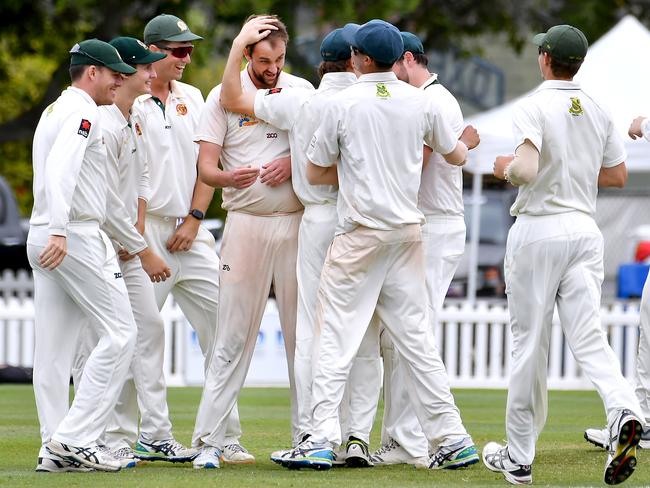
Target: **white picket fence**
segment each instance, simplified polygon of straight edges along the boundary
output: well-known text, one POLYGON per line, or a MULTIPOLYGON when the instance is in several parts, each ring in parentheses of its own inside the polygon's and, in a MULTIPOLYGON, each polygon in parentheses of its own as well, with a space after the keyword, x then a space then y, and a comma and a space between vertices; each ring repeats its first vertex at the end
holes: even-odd
MULTIPOLYGON (((489 388, 507 388, 511 346, 506 303, 482 301, 472 304, 463 300, 446 304, 435 332, 436 341, 454 387, 489 388)), ((12 293, 5 291, 0 299, 0 364, 30 367, 33 363, 34 334, 33 329, 34 309, 29 290, 22 288, 12 293)), ((166 333, 165 372, 168 384, 177 386, 202 384, 203 378, 203 360, 195 335, 178 307, 168 301, 163 309, 166 333)), ((278 314, 273 300, 268 301, 256 349, 247 380, 249 386, 288 386, 284 347, 282 342, 278 314)), ((610 343, 621 364, 625 376, 631 380, 634 374, 634 364, 637 350, 639 309, 638 302, 630 301, 604 305, 601 312, 602 326, 606 329, 610 343)), ((590 389, 591 385, 579 369, 566 343, 556 314, 552 327, 548 369, 548 386, 554 389, 590 389)))

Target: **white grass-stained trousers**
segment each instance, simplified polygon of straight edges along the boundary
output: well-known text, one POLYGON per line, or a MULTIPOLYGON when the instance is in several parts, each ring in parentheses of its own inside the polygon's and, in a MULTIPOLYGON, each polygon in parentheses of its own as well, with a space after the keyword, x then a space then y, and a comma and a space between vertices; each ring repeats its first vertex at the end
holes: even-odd
MULTIPOLYGON (((294 445, 300 442, 303 436, 312 431, 312 387, 314 355, 314 340, 317 335, 317 322, 316 313, 320 279, 328 248, 332 241, 338 220, 336 205, 306 205, 299 230, 297 268, 298 298, 296 329, 296 343, 294 369, 298 407, 298 435, 293 441, 294 445)), ((379 330, 377 321, 373 321, 362 341, 357 355, 353 361, 344 399, 341 405, 341 415, 342 431, 345 439, 352 436, 369 443, 370 433, 374 420, 380 389, 379 377, 381 373, 381 367, 379 355, 379 330)))
POLYGON ((41 269, 38 258, 47 243, 48 226, 31 227, 28 242, 28 257, 34 271, 35 339, 34 372, 34 388, 43 444, 51 439, 74 446, 88 446, 98 441, 105 429, 109 415, 114 406, 130 365, 137 334, 126 288, 112 245, 97 223, 69 223, 67 229, 67 254, 62 263, 54 270, 41 269), (88 358, 73 402, 69 406, 69 383, 80 337, 85 327, 93 327, 99 340, 88 358))
POLYGON ((382 231, 361 227, 335 237, 329 249, 321 278, 319 293, 318 319, 321 324, 313 386, 313 441, 341 445, 338 411, 351 365, 374 313, 384 324, 398 352, 408 365, 407 387, 418 418, 430 445, 448 444, 468 436, 450 390, 447 374, 435 346, 428 318, 425 267, 420 224, 411 224, 396 230, 382 231))
MULTIPOLYGON (((422 235, 425 255, 426 271, 426 283, 428 298, 430 328, 434 331, 445 297, 464 251, 465 246, 466 228, 463 216, 426 215, 426 222, 422 227, 422 235)), ((384 412, 381 438, 382 444, 387 444, 392 439, 396 440, 412 457, 421 457, 428 456, 428 443, 417 418, 408 394, 406 378, 407 372, 406 364, 395 354, 390 334, 382 333, 381 338, 382 353, 384 360, 384 412)))
POLYGON ((513 347, 506 414, 506 428, 509 454, 516 464, 532 465, 535 454, 535 443, 544 426, 547 415, 547 368, 552 319, 556 304, 563 330, 572 353, 582 371, 591 380, 604 402, 609 424, 613 422, 620 409, 627 408, 641 419, 640 408, 631 385, 622 375, 619 362, 608 343, 600 320, 601 288, 603 277, 603 237, 594 220, 580 211, 544 216, 519 216, 509 232, 505 261, 505 274, 513 347))
POLYGON ((636 366, 635 391, 637 398, 640 404, 646 425, 650 425, 650 273, 647 278, 643 289, 640 307, 640 331, 638 351, 636 366))
POLYGON ((219 319, 214 344, 207 361, 206 378, 192 441, 194 447, 204 444, 221 448, 230 443, 227 427, 227 419, 243 386, 254 351, 271 284, 273 284, 284 339, 291 393, 292 417, 292 440, 297 430, 297 412, 293 369, 297 297, 296 264, 299 227, 302 211, 286 215, 262 216, 230 211, 226 220, 221 251, 221 263, 219 305, 219 319), (206 419, 202 424, 198 419, 206 419))

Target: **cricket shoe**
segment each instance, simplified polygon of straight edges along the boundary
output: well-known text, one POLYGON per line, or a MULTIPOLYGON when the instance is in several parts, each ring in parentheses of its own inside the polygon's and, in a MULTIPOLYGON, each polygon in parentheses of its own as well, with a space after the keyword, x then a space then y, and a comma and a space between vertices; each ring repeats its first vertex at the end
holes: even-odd
POLYGON ((489 470, 502 473, 507 481, 512 484, 532 484, 532 470, 530 465, 521 465, 513 462, 509 455, 507 446, 503 446, 495 442, 490 442, 483 447, 482 455, 483 463, 489 470))
MULTIPOLYGON (((293 448, 289 449, 278 450, 271 453, 270 458, 274 463, 282 465, 285 458, 289 456, 293 450, 293 448)), ((310 434, 305 434, 300 442, 306 441, 310 436, 310 434)))
POLYGON ((348 441, 346 444, 345 464, 347 467, 356 468, 373 467, 374 465, 371 461, 367 443, 362 440, 352 436, 350 436, 348 441))
POLYGON ((48 472, 52 473, 61 472, 88 472, 93 471, 93 469, 76 461, 66 459, 50 452, 42 445, 39 452, 37 465, 35 469, 36 472, 48 472))
POLYGON ((173 438, 164 440, 152 441, 146 441, 141 438, 137 441, 134 451, 135 457, 141 460, 151 461, 188 462, 193 460, 198 454, 198 448, 187 448, 173 438))
POLYGON ((318 444, 308 440, 301 443, 295 448, 291 452, 283 461, 283 466, 292 469, 310 468, 317 470, 326 470, 330 469, 335 458, 334 450, 327 444, 318 444))
POLYGON ((132 468, 136 467, 138 460, 135 456, 133 449, 127 446, 110 451, 113 457, 119 460, 122 468, 132 468))
POLYGON ((100 471, 115 472, 121 470, 121 465, 120 461, 114 458, 110 453, 96 445, 84 446, 73 446, 59 442, 60 441, 51 440, 44 446, 50 453, 58 456, 70 461, 74 461, 83 465, 100 471))
POLYGON ((436 452, 429 458, 428 465, 428 469, 456 469, 466 467, 478 463, 479 459, 478 452, 470 436, 448 446, 440 446, 436 452))
POLYGON ((636 449, 641 439, 643 432, 643 428, 641 423, 630 411, 624 408, 621 412, 610 429, 610 434, 608 458, 605 469, 604 480, 606 484, 612 485, 621 483, 627 479, 633 472, 637 464, 636 453, 636 449))
POLYGON ((225 464, 231 464, 235 465, 240 464, 255 464, 255 457, 247 451, 244 447, 237 443, 225 445, 221 450, 221 461, 225 464))
POLYGON ((408 464, 420 467, 428 467, 428 459, 425 457, 413 457, 396 441, 393 438, 388 443, 383 445, 371 455, 371 460, 375 466, 381 466, 403 464, 408 464))
POLYGON ((220 461, 222 454, 221 450, 213 446, 203 445, 200 450, 197 456, 193 460, 193 467, 196 469, 216 469, 220 468, 220 461))
POLYGON ((609 446, 609 438, 610 436, 608 428, 600 429, 591 428, 585 430, 584 435, 585 440, 596 446, 606 450, 608 450, 609 446))

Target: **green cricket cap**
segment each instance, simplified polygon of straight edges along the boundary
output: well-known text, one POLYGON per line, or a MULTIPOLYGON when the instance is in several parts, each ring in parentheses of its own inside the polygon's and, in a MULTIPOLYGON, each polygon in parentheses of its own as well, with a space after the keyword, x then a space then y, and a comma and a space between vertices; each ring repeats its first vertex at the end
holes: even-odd
POLYGON ((71 57, 70 65, 93 65, 106 67, 116 72, 124 74, 133 74, 136 70, 124 62, 116 48, 106 42, 96 39, 85 40, 75 45, 70 51, 71 57))
POLYGON ((181 42, 199 40, 204 38, 193 33, 184 21, 174 15, 166 14, 161 14, 150 20, 145 27, 144 32, 144 43, 151 44, 161 41, 168 41, 181 42))
POLYGON ((424 54, 424 48, 422 43, 420 39, 415 35, 409 32, 403 31, 399 33, 401 34, 404 46, 404 52, 408 51, 414 54, 424 54))
POLYGON ((549 54, 553 58, 559 61, 571 62, 582 61, 587 53, 588 47, 588 42, 584 34, 578 29, 569 25, 557 25, 552 27, 546 32, 535 35, 532 42, 549 54))
POLYGON ((166 57, 166 54, 158 52, 154 52, 149 49, 146 44, 139 40, 131 37, 117 37, 109 42, 110 45, 116 48, 124 61, 130 65, 150 64, 166 57))

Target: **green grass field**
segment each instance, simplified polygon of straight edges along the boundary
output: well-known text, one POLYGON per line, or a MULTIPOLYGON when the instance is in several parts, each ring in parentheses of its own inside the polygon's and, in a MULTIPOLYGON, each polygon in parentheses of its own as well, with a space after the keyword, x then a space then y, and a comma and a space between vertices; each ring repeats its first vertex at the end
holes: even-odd
MULTIPOLYGON (((231 488, 246 486, 316 487, 320 486, 391 487, 425 485, 451 486, 460 485, 508 485, 500 474, 490 472, 480 464, 458 471, 439 471, 417 470, 409 466, 400 466, 366 469, 334 469, 327 472, 317 472, 309 470, 289 471, 272 463, 268 458, 271 451, 289 446, 288 391, 283 389, 245 389, 241 395, 240 410, 244 433, 242 442, 257 458, 257 464, 245 466, 227 466, 217 470, 193 470, 191 464, 173 465, 159 462, 146 464, 116 473, 77 473, 47 474, 34 472, 39 444, 38 424, 31 386, 0 385, 0 487, 34 486, 44 487, 164 487, 221 486, 231 488)), ((544 432, 538 442, 537 458, 533 467, 533 480, 535 485, 593 486, 604 485, 602 477, 606 453, 583 441, 582 433, 585 427, 599 427, 605 420, 600 398, 594 392, 551 392, 549 396, 549 418, 544 432)), ((506 392, 498 390, 455 390, 455 396, 466 426, 480 447, 490 440, 504 440, 504 415, 506 392)), ((174 388, 169 390, 169 401, 176 438, 189 444, 201 390, 197 388, 174 388)), ((637 470, 624 486, 650 486, 650 455, 641 451, 637 470)), ((380 423, 376 421, 371 448, 378 448, 380 423)))

